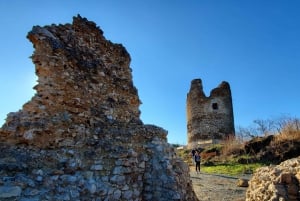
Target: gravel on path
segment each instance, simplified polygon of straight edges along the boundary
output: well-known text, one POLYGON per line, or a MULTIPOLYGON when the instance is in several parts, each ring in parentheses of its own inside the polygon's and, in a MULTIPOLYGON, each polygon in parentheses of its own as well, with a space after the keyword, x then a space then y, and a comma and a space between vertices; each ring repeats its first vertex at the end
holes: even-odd
POLYGON ((190 176, 192 180, 194 190, 197 196, 200 201, 240 201, 245 200, 245 196, 247 188, 243 187, 238 187, 237 182, 239 178, 250 179, 251 175, 243 175, 239 177, 235 177, 226 175, 208 174, 204 173, 196 173, 195 171, 191 171, 190 176))

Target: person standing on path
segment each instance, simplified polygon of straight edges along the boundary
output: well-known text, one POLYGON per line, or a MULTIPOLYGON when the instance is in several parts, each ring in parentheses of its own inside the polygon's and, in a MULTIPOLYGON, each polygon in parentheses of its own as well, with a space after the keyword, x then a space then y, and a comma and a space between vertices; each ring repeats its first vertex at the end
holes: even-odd
POLYGON ((191 152, 192 156, 192 162, 194 166, 195 164, 195 156, 196 150, 193 149, 191 152))
POLYGON ((196 170, 197 174, 200 173, 200 167, 201 157, 199 152, 197 151, 196 150, 195 157, 194 155, 196 166, 196 170))

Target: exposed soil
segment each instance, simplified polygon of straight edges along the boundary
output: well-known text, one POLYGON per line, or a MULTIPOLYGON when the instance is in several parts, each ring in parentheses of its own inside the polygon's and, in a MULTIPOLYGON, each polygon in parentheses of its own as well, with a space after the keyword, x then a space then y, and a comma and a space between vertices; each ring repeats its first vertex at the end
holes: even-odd
POLYGON ((245 196, 247 188, 243 187, 239 187, 237 186, 237 182, 239 178, 250 179, 251 175, 243 175, 239 177, 234 177, 225 175, 221 175, 201 173, 197 174, 195 171, 191 171, 190 173, 193 184, 193 187, 195 192, 197 196, 200 201, 241 201, 245 200, 245 196))

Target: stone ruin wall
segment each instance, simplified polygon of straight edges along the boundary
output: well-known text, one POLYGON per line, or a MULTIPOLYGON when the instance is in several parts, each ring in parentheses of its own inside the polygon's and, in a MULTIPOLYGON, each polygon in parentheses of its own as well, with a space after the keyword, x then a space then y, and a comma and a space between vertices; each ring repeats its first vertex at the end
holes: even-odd
POLYGON ((102 31, 94 23, 78 15, 71 24, 46 26, 42 27, 36 26, 28 33, 27 38, 32 42, 35 49, 32 59, 35 65, 38 82, 35 96, 19 111, 8 114, 6 121, 0 130, 0 200, 142 200, 197 200, 192 188, 188 167, 181 159, 177 157, 173 148, 167 141, 167 130, 151 125, 144 125, 140 118, 138 90, 133 86, 130 64, 130 56, 122 45, 113 43, 105 39, 102 31))
POLYGON ((201 79, 194 79, 191 83, 191 88, 187 95, 187 126, 188 148, 193 148, 197 146, 197 143, 201 141, 212 140, 214 141, 224 139, 224 137, 234 133, 234 125, 233 110, 231 92, 229 84, 227 82, 223 82, 216 88, 212 90, 208 98, 204 93, 201 79))
POLYGON ((92 135, 96 138, 106 124, 116 122, 124 123, 133 122, 139 123, 139 108, 140 102, 136 89, 133 85, 130 66, 129 68, 130 56, 122 45, 112 43, 104 39, 102 31, 98 29, 94 23, 80 18, 74 18, 73 25, 69 24, 58 26, 47 26, 43 27, 35 26, 28 34, 27 38, 32 42, 35 49, 32 59, 35 65, 38 78, 38 84, 34 87, 36 93, 32 100, 24 105, 22 111, 9 114, 6 123, 3 128, 3 132, 13 141, 23 141, 27 143, 33 143, 37 146, 43 147, 71 145, 78 145, 82 143, 92 135))

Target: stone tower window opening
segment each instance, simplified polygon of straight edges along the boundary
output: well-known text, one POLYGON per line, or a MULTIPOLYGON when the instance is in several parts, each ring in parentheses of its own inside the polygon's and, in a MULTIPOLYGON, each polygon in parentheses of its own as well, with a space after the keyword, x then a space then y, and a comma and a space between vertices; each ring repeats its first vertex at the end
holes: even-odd
POLYGON ((219 108, 218 103, 212 103, 212 109, 214 110, 218 110, 218 106, 219 108))

